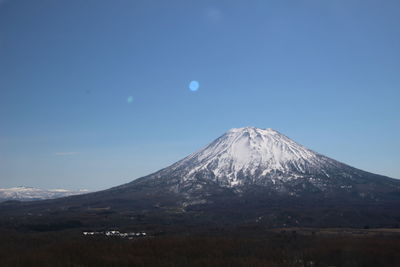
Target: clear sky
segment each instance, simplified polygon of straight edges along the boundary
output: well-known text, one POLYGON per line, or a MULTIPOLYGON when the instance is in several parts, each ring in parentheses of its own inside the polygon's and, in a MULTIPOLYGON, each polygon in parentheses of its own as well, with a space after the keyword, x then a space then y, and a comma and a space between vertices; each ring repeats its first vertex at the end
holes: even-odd
POLYGON ((0 0, 0 187, 22 186, 97 190, 121 184, 163 168, 202 147, 231 128, 250 126, 275 129, 311 149, 358 168, 400 179, 400 0, 211 0, 207 1, 175 0, 0 0))

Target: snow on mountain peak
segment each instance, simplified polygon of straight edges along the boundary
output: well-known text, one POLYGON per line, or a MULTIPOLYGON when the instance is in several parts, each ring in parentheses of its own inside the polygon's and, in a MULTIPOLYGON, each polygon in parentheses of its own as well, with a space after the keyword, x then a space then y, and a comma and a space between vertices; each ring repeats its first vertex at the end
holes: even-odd
POLYGON ((164 174, 167 170, 171 176, 179 176, 185 181, 194 180, 199 173, 223 185, 230 187, 243 184, 248 183, 250 178, 255 184, 260 180, 271 180, 271 178, 281 179, 283 177, 290 179, 294 177, 300 177, 317 172, 324 175, 324 169, 337 165, 337 162, 314 152, 295 142, 284 135, 270 128, 266 129, 261 129, 253 127, 244 127, 231 129, 201 150, 188 156, 182 160, 163 170, 164 174))
POLYGON ((301 159, 306 159, 312 157, 315 153, 296 143, 273 129, 260 129, 253 127, 247 127, 243 128, 235 128, 230 130, 197 154, 196 155, 199 161, 215 158, 219 159, 218 161, 229 163, 237 172, 250 166, 259 165, 269 165, 269 167, 280 168, 283 163, 289 161, 301 159))

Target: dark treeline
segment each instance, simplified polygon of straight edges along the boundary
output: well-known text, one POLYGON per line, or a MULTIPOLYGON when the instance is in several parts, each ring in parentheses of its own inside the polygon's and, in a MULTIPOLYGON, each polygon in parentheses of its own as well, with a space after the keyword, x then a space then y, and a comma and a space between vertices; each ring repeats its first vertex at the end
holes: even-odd
POLYGON ((320 234, 312 232, 304 235, 295 230, 274 232, 258 237, 242 235, 226 236, 205 235, 199 236, 163 236, 143 238, 128 240, 117 238, 95 237, 83 237, 77 232, 40 232, 22 233, 6 231, 1 232, 0 247, 0 266, 27 266, 31 267, 58 266, 173 266, 318 266, 400 266, 400 239, 398 235, 375 234, 371 235, 335 234, 320 234))

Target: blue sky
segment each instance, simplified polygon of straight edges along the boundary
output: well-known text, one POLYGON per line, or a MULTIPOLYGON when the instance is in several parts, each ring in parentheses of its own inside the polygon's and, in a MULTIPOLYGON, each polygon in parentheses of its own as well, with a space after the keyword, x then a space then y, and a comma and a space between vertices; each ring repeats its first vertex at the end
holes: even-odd
POLYGON ((124 183, 162 168, 199 149, 231 128, 249 126, 275 129, 311 149, 361 169, 400 179, 400 74, 400 1, 344 0, 327 1, 317 0, 236 1, 232 0, 189 1, 117 0, 37 0, 1 0, 0 5, 0 188, 20 185, 47 188, 83 188, 98 190, 124 183), (200 83, 197 91, 190 90, 189 85, 193 79, 200 83))

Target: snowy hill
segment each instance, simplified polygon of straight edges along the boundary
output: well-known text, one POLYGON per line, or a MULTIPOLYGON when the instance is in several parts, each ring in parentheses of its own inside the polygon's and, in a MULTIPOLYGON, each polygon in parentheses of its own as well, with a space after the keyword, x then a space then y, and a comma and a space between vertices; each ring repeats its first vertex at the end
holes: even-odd
POLYGON ((0 188, 0 201, 11 200, 27 201, 38 200, 51 199, 80 194, 88 193, 88 190, 77 190, 53 189, 48 190, 29 187, 15 187, 11 188, 0 188))

